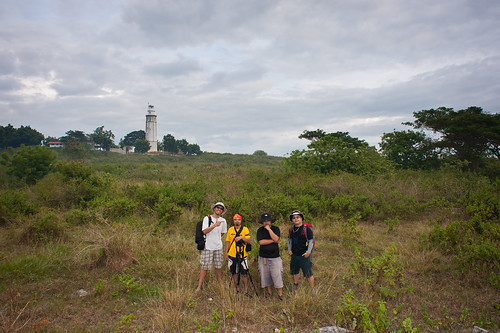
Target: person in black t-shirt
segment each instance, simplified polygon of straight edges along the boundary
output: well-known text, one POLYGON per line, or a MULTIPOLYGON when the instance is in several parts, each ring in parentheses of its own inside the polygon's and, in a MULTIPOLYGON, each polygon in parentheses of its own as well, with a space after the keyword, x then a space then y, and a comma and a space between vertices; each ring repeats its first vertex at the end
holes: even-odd
POLYGON ((303 224, 304 216, 300 211, 293 211, 289 217, 294 226, 290 229, 288 241, 288 251, 291 256, 290 267, 290 273, 293 277, 294 285, 290 288, 290 292, 294 291, 299 287, 300 271, 301 269, 304 276, 307 280, 312 290, 312 294, 314 295, 314 278, 312 270, 312 266, 311 255, 314 243, 314 235, 311 227, 307 227, 303 224))
POLYGON ((283 269, 282 260, 280 257, 279 248, 280 230, 278 227, 270 225, 275 221, 268 213, 262 214, 259 222, 264 225, 257 230, 257 240, 260 246, 259 249, 259 256, 258 261, 261 284, 261 288, 266 288, 265 297, 268 298, 272 296, 272 284, 277 290, 278 298, 283 301, 283 296, 282 292, 283 286, 283 269))

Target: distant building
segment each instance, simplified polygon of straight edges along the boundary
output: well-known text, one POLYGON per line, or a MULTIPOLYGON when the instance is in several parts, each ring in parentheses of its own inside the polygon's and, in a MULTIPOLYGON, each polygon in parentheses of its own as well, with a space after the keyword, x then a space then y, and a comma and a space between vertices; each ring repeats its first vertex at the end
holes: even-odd
POLYGON ((154 106, 152 105, 148 105, 148 108, 146 116, 146 128, 145 133, 146 133, 145 137, 146 139, 150 144, 150 148, 149 152, 156 152, 157 150, 157 116, 155 113, 154 106))
POLYGON ((61 142, 57 141, 58 142, 49 142, 47 143, 50 149, 51 148, 63 148, 64 146, 65 145, 61 142))
POLYGON ((126 154, 130 152, 134 152, 130 150, 125 147, 123 148, 110 148, 110 152, 113 152, 122 154, 126 154))

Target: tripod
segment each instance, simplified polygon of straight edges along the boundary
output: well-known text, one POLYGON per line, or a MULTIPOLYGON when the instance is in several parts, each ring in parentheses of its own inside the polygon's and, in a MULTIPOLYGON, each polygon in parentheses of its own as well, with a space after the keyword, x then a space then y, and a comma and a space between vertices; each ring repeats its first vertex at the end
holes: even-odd
MULTIPOLYGON (((238 292, 238 287, 240 283, 241 277, 241 268, 245 271, 246 271, 248 278, 254 289, 256 295, 258 296, 258 293, 256 288, 249 270, 248 263, 246 259, 243 255, 244 255, 244 251, 245 243, 241 244, 236 243, 235 247, 236 249, 236 268, 237 280, 235 284, 236 291, 238 292)), ((233 280, 233 277, 231 277, 231 280, 233 280)), ((234 243, 234 238, 233 241, 234 243)))

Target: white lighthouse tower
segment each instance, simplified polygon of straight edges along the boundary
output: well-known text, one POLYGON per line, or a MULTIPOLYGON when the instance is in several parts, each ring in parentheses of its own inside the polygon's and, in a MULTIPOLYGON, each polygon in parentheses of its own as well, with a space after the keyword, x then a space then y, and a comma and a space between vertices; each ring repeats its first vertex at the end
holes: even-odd
POLYGON ((145 133, 146 133, 145 139, 150 143, 150 148, 149 152, 156 152, 157 150, 157 116, 155 113, 154 106, 152 105, 148 105, 148 108, 146 116, 146 129, 145 133))

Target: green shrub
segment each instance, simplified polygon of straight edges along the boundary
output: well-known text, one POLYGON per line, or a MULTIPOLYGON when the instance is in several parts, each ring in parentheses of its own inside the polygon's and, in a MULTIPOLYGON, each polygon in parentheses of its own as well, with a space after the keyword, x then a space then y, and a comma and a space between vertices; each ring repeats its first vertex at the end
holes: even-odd
POLYGON ((9 150, 10 154, 4 153, 2 156, 2 164, 7 165, 7 173, 16 177, 19 179, 24 181, 28 184, 34 184, 38 180, 44 177, 49 172, 51 167, 57 156, 57 154, 52 150, 46 147, 40 146, 27 146, 21 145, 18 151, 9 150))
POLYGON ((125 194, 136 202, 137 202, 139 207, 143 210, 150 211, 154 210, 155 205, 157 204, 160 192, 160 187, 155 184, 149 182, 145 182, 142 186, 134 184, 135 185, 126 185, 125 190, 125 194))
POLYGON ((157 215, 159 219, 159 223, 166 226, 171 223, 178 221, 182 213, 182 209, 176 205, 171 198, 160 195, 159 201, 155 206, 155 210, 157 211, 157 215))
POLYGON ((128 198, 115 198, 105 202, 104 207, 104 211, 103 218, 117 218, 124 217, 132 215, 137 208, 138 204, 130 199, 128 198))
POLYGON ((28 199, 26 192, 19 190, 7 190, 0 193, 0 225, 8 221, 10 221, 19 217, 29 216, 35 213, 36 209, 35 205, 28 199))
POLYGON ((348 290, 342 297, 342 304, 338 307, 336 311, 336 318, 340 326, 347 328, 351 330, 356 330, 364 332, 375 332, 375 326, 372 320, 373 315, 366 304, 360 302, 354 301, 354 294, 352 290, 348 290))
POLYGON ((63 175, 65 180, 75 179, 81 182, 85 179, 89 178, 91 176, 92 172, 91 168, 83 162, 77 161, 59 161, 54 165, 53 170, 63 175))
POLYGON ((74 188, 79 186, 72 181, 66 183, 60 173, 49 173, 47 176, 40 180, 30 188, 34 194, 37 205, 58 209, 67 209, 72 207, 75 203, 74 188))
POLYGON ((495 222, 482 222, 478 225, 477 221, 455 221, 448 224, 444 228, 436 224, 430 232, 424 239, 428 240, 430 244, 438 247, 443 253, 454 255, 458 262, 460 271, 471 270, 489 272, 489 271, 500 272, 500 249, 497 244, 500 240, 500 225, 495 222))
POLYGON ((35 244, 44 243, 65 238, 65 227, 59 216, 61 216, 59 212, 44 209, 40 212, 32 216, 21 234, 20 241, 26 244, 35 244))
POLYGON ((87 207, 92 201, 100 196, 104 196, 108 192, 112 190, 114 184, 116 184, 114 179, 111 174, 105 173, 96 173, 78 183, 76 182, 72 188, 70 193, 67 193, 73 197, 75 203, 83 207, 87 207))
POLYGON ((94 219, 92 215, 88 210, 84 210, 75 208, 70 210, 66 213, 66 220, 69 224, 74 225, 84 225, 92 222, 94 219))
POLYGON ((375 209, 370 203, 368 197, 362 194, 355 195, 345 194, 340 194, 328 200, 332 211, 341 213, 343 216, 348 217, 359 214, 361 220, 366 220, 373 216, 375 209))
POLYGON ((386 249, 381 256, 370 258, 363 258, 358 250, 355 250, 356 260, 350 264, 350 274, 343 276, 351 283, 363 286, 363 289, 368 290, 374 299, 379 300, 383 300, 396 297, 398 294, 410 290, 405 287, 406 283, 403 274, 403 265, 397 259, 395 253, 396 249, 394 245, 392 248, 386 249))

